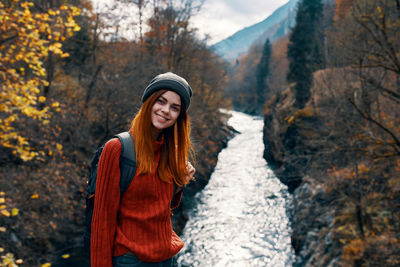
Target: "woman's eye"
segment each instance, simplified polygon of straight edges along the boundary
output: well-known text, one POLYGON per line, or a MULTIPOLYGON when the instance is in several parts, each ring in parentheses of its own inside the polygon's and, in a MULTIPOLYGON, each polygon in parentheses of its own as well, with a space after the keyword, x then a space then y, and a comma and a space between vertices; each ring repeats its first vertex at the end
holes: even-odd
POLYGON ((180 111, 179 107, 173 106, 172 109, 174 111, 179 112, 180 111))

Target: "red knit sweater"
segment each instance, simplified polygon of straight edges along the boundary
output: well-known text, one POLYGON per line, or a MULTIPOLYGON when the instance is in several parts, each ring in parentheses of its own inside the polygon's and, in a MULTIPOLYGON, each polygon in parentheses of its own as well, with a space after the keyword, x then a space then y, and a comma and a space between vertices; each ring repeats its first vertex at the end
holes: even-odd
MULTIPOLYGON (((94 209, 92 221, 91 256, 91 266, 112 266, 112 256, 119 256, 131 251, 143 262, 159 262, 173 257, 183 246, 183 242, 173 231, 171 223, 171 202, 174 190, 174 186, 159 179, 156 169, 159 161, 162 142, 154 142, 156 165, 152 173, 148 174, 135 175, 130 186, 120 200, 120 177, 119 160, 121 152, 121 143, 115 138, 106 143, 99 161, 94 209)), ((179 190, 172 202, 172 209, 178 206, 183 192, 179 190)))

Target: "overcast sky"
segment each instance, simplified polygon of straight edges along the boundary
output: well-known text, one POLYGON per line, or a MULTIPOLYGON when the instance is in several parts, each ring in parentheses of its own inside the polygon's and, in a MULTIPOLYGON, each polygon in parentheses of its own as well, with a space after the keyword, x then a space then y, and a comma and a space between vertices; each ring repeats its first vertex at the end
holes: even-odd
MULTIPOLYGON (((205 0, 204 4, 199 13, 192 17, 192 26, 198 29, 199 34, 199 38, 204 38, 205 34, 208 34, 210 38, 208 44, 210 45, 230 36, 231 35, 247 26, 250 26, 267 18, 275 10, 289 1, 290 0, 205 0)), ((109 5, 115 1, 111 0, 92 0, 95 8, 107 4, 109 5)), ((133 19, 132 11, 124 10, 119 10, 117 14, 125 13, 125 18, 129 19, 129 18, 133 19)))
POLYGON ((250 26, 267 18, 275 10, 289 1, 287 0, 205 0, 203 7, 199 14, 194 17, 192 21, 192 25, 199 29, 200 36, 204 36, 207 32, 209 34, 211 39, 208 44, 212 44, 226 38, 245 27, 250 26))

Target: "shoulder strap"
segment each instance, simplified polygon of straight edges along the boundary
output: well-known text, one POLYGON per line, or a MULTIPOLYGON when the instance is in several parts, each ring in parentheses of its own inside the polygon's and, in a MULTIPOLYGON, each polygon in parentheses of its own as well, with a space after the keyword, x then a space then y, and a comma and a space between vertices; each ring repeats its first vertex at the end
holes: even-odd
MULTIPOLYGON (((129 132, 123 132, 114 136, 120 140, 121 144, 120 170, 121 171, 120 186, 121 197, 127 189, 132 181, 135 174, 137 165, 136 160, 135 143, 133 138, 129 132)), ((175 195, 179 187, 174 183, 174 189, 173 196, 175 195)))
POLYGON ((121 172, 120 184, 120 188, 121 196, 126 191, 130 184, 135 174, 137 165, 136 162, 135 144, 133 138, 129 132, 123 132, 114 136, 120 140, 121 144, 120 170, 121 172))
POLYGON ((176 182, 173 182, 174 186, 174 189, 172 197, 170 204, 171 209, 172 208, 174 199, 175 198, 175 194, 177 193, 179 187, 174 183, 176 182))

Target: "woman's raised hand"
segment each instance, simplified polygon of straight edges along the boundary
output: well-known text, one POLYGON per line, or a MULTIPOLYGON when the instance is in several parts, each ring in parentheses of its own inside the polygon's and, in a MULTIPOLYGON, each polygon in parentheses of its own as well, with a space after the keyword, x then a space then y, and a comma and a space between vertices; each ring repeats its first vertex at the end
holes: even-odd
POLYGON ((193 179, 190 178, 193 177, 194 173, 195 175, 196 170, 190 162, 187 162, 187 167, 189 175, 187 176, 186 177, 186 181, 188 182, 193 179))

